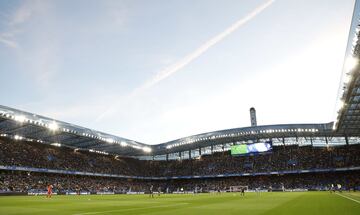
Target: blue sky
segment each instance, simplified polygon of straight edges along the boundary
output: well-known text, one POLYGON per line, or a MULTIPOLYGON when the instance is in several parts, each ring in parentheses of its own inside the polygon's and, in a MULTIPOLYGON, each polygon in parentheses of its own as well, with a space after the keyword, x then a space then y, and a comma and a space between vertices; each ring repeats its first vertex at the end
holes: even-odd
POLYGON ((262 0, 186 0, 78 1, 20 1, 0 0, 0 73, 2 81, 0 87, 1 104, 147 143, 154 144, 198 133, 250 125, 249 108, 253 106, 257 109, 258 124, 331 122, 335 114, 335 105, 341 73, 354 2, 353 0, 312 1, 262 0), (222 37, 209 47, 204 47, 239 21, 245 22, 222 37), (250 17, 254 10, 259 10, 250 17))

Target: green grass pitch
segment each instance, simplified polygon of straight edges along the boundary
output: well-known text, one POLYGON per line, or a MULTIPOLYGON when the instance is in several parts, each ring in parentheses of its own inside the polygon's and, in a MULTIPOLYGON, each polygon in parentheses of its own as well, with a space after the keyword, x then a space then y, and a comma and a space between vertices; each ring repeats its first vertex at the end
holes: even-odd
POLYGON ((229 193, 223 194, 201 194, 197 195, 187 194, 161 195, 160 197, 150 198, 146 195, 124 195, 58 196, 48 199, 43 196, 22 196, 0 197, 0 215, 15 214, 27 214, 45 215, 53 214, 86 215, 137 214, 157 214, 170 215, 212 214, 216 215, 239 214, 244 215, 249 214, 253 215, 262 214, 279 214, 294 215, 299 214, 303 215, 316 214, 333 215, 360 214, 360 193, 352 193, 344 192, 340 194, 331 194, 327 192, 297 192, 289 193, 274 192, 272 193, 261 193, 259 196, 254 193, 246 193, 246 197, 242 197, 238 194, 229 193))

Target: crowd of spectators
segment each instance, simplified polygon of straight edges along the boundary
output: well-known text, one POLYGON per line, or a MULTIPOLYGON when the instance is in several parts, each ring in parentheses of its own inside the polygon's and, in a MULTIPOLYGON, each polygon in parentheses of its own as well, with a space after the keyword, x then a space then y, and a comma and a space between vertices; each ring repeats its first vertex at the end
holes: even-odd
POLYGON ((123 179, 102 177, 84 176, 73 175, 65 174, 52 174, 29 172, 9 171, 0 172, 0 191, 27 192, 34 192, 45 191, 48 185, 53 185, 55 193, 59 192, 61 193, 72 192, 76 192, 78 189, 82 192, 112 192, 123 193, 131 190, 132 189, 135 191, 141 191, 142 189, 139 183, 135 181, 123 179))
POLYGON ((62 170, 69 170, 86 172, 101 173, 124 175, 135 176, 142 172, 141 168, 140 161, 136 159, 125 157, 115 157, 110 155, 106 155, 80 150, 76 151, 70 148, 47 145, 35 142, 21 141, 15 141, 7 139, 0 139, 0 165, 9 166, 16 166, 55 169, 62 170))
MULTIPOLYGON (((329 169, 345 167, 360 167, 360 144, 334 147, 290 146, 277 146, 269 153, 243 156, 231 156, 229 151, 219 152, 194 159, 163 161, 146 161, 133 158, 99 154, 80 150, 76 151, 65 147, 57 147, 38 143, 5 139, 0 139, 0 165, 7 166, 31 167, 86 172, 112 174, 131 176, 151 176, 155 177, 168 176, 204 176, 224 174, 249 173, 260 173, 276 171, 296 170, 329 169)), ((278 189, 282 188, 291 189, 312 189, 319 190, 328 189, 330 184, 342 184, 345 189, 360 189, 360 171, 353 171, 275 175, 266 175, 197 179, 147 180, 138 180, 134 179, 56 174, 1 170, 0 175, 0 191, 28 192, 45 190, 48 184, 52 184, 56 192, 62 193, 73 192, 78 189, 82 192, 113 192, 117 193, 136 192, 146 192, 150 184, 161 188, 163 192, 175 192, 183 189, 189 191, 197 188, 203 192, 219 189, 224 190, 229 190, 230 186, 247 186, 251 189, 278 189)))
POLYGON ((62 170, 69 170, 86 172, 112 174, 132 176, 148 176, 152 177, 171 176, 211 175, 245 173, 256 173, 276 171, 299 170, 324 169, 329 169, 345 167, 360 167, 360 144, 334 147, 318 147, 306 146, 300 147, 296 145, 288 146, 280 146, 274 147, 272 151, 268 153, 243 156, 231 156, 229 151, 223 152, 218 152, 211 155, 203 155, 202 157, 195 159, 160 161, 146 161, 133 158, 99 154, 86 151, 75 151, 72 149, 64 147, 57 147, 38 143, 22 141, 16 141, 5 139, 0 139, 0 165, 7 166, 14 166, 44 168, 62 170))
POLYGON ((235 174, 238 173, 253 173, 277 171, 299 170, 328 169, 346 167, 360 167, 360 145, 355 145, 332 147, 318 147, 306 146, 300 147, 296 145, 290 146, 282 146, 274 147, 273 151, 265 154, 258 154, 243 156, 231 156, 229 151, 215 153, 211 155, 205 155, 198 159, 175 161, 147 161, 147 175, 168 176, 201 175, 235 174))
POLYGON ((197 190, 200 192, 209 192, 218 190, 229 191, 231 186, 246 186, 250 190, 258 189, 275 191, 285 189, 328 190, 332 184, 334 185, 341 184, 343 190, 360 190, 360 171, 346 172, 312 173, 277 175, 234 177, 226 178, 198 179, 155 180, 134 180, 104 177, 82 176, 59 174, 16 172, 4 171, 0 173, 0 192, 45 192, 47 185, 53 185, 54 192, 63 194, 77 191, 90 193, 105 192, 121 193, 134 192, 148 192, 152 184, 156 189, 160 187, 162 193, 169 193, 182 191, 189 192, 197 190))

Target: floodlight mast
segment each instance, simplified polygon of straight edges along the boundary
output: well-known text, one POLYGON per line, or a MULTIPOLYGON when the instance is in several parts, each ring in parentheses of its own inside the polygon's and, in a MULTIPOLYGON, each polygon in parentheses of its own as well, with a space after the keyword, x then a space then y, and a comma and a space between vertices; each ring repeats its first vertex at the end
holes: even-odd
POLYGON ((251 126, 253 127, 257 126, 256 113, 256 111, 254 107, 251 107, 250 110, 250 114, 251 126))

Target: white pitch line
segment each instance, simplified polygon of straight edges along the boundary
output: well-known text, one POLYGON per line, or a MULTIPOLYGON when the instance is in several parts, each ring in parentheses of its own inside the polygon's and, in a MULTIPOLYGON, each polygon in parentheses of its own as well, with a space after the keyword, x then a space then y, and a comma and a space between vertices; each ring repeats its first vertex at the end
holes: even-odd
POLYGON ((357 203, 360 204, 360 201, 349 197, 338 193, 335 193, 335 194, 347 199, 348 199, 357 203))
POLYGON ((186 205, 190 203, 176 203, 178 204, 165 205, 161 205, 148 207, 134 208, 124 209, 112 210, 104 211, 92 212, 78 213, 72 214, 75 215, 84 215, 101 214, 115 212, 119 211, 121 212, 125 211, 129 211, 145 209, 157 208, 168 207, 183 205, 186 205))

